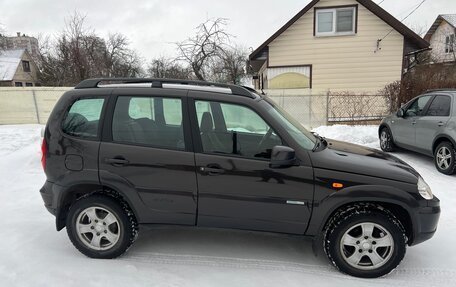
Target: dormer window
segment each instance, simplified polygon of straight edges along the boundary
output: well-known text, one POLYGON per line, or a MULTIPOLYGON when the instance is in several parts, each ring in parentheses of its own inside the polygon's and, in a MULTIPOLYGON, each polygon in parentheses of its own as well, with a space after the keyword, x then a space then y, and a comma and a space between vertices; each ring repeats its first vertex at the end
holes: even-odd
POLYGON ((356 29, 357 11, 356 6, 352 6, 348 7, 326 8, 315 8, 315 36, 331 36, 352 35, 356 34, 356 29))
POLYGON ((446 36, 445 47, 445 53, 454 53, 455 51, 456 42, 455 39, 455 34, 451 34, 453 35, 446 36))
POLYGON ((30 66, 30 62, 28 61, 22 61, 22 65, 24 73, 25 72, 31 72, 30 66))

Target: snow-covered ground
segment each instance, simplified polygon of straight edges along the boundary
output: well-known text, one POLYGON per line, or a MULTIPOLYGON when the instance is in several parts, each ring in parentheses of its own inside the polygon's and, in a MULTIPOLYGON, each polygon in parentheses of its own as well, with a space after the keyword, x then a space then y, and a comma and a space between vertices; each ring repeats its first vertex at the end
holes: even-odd
MULTIPOLYGON (((456 286, 456 249, 454 244, 456 236, 456 176, 443 176, 436 171, 430 158, 403 151, 395 153, 419 171, 442 202, 442 215, 438 232, 432 240, 408 249, 405 259, 397 270, 385 278, 367 280, 354 278, 338 273, 323 256, 313 257, 310 240, 297 237, 248 232, 167 228, 144 231, 127 254, 116 260, 92 260, 81 255, 70 243, 65 232, 56 232, 53 217, 44 209, 39 190, 45 180, 40 163, 40 125, 23 125, 19 126, 0 126, 0 286, 201 286, 406 286, 456 286)), ((335 126, 331 127, 321 127, 315 130, 323 136, 362 144, 378 148, 376 127, 357 127, 335 126)))

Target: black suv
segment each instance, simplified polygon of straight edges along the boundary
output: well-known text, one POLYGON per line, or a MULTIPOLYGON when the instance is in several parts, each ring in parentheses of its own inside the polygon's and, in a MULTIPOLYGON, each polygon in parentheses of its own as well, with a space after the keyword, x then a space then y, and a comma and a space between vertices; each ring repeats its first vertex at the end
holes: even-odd
POLYGON ((91 79, 84 81, 61 97, 50 116, 44 133, 42 164, 48 179, 40 191, 46 207, 55 216, 57 230, 65 228, 75 247, 87 256, 97 258, 114 258, 124 253, 135 240, 140 224, 160 224, 241 229, 311 236, 321 243, 331 262, 343 272, 360 277, 377 277, 388 273, 396 267, 405 255, 406 247, 420 243, 432 237, 436 230, 440 212, 439 201, 417 172, 403 161, 379 151, 351 144, 325 139, 309 132, 269 99, 241 86, 192 81, 146 79, 91 79))

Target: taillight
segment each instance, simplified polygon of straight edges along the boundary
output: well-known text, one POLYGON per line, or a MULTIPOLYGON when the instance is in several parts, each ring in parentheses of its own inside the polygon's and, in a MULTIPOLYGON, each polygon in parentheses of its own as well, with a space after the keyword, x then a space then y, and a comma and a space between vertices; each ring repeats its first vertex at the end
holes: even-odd
POLYGON ((41 161, 43 169, 44 171, 46 168, 46 160, 47 150, 48 152, 47 148, 47 144, 44 138, 43 139, 41 147, 42 156, 41 161))

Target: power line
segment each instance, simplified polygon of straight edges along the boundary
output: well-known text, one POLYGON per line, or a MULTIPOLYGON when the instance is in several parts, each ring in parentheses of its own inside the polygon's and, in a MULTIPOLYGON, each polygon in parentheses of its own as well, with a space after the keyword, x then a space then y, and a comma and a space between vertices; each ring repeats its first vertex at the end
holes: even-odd
MULTIPOLYGON (((399 22, 402 22, 404 21, 409 17, 423 5, 427 0, 423 0, 405 17, 399 22)), ((390 30, 384 37, 379 40, 378 39, 378 43, 382 41, 383 40, 394 31, 394 28, 390 30)), ((379 4, 383 2, 384 0, 383 1, 379 3, 379 4)))
POLYGON ((378 5, 382 4, 385 0, 383 0, 378 3, 376 4, 378 5))

